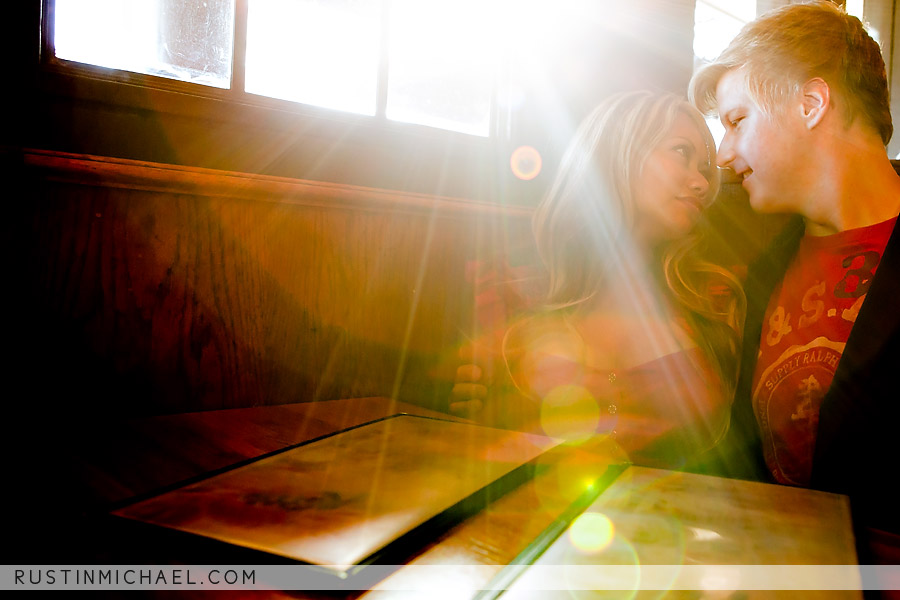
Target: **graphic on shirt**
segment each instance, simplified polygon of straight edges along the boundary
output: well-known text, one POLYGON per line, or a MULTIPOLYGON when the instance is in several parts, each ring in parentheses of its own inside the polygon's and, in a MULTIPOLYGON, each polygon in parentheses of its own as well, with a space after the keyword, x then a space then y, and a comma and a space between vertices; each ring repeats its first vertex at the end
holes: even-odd
POLYGON ((844 278, 837 283, 834 290, 834 297, 839 298, 860 297, 866 294, 874 276, 874 270, 880 260, 880 253, 873 251, 866 251, 858 254, 851 255, 845 258, 842 265, 847 270, 844 278), (857 267, 852 267, 858 258, 862 258, 862 264, 857 267))
POLYGON ((818 337, 806 345, 790 347, 763 371, 753 395, 759 421, 767 442, 764 446, 766 461, 772 471, 773 476, 780 482, 801 485, 808 483, 818 427, 819 410, 826 391, 831 383, 845 345, 843 342, 835 342, 823 337, 818 337))
POLYGON ((754 372, 752 400, 762 439, 766 463, 775 480, 785 484, 807 485, 810 479, 818 431, 820 409, 831 386, 847 341, 875 276, 884 248, 896 222, 892 219, 874 225, 820 237, 808 236, 803 239, 780 285, 772 293, 764 317, 758 359, 754 372))
POLYGON ((820 403, 823 395, 822 387, 813 374, 809 377, 802 380, 800 386, 799 391, 800 403, 797 407, 795 412, 791 416, 791 421, 799 421, 804 420, 813 421, 818 419, 818 414, 816 408, 820 403))

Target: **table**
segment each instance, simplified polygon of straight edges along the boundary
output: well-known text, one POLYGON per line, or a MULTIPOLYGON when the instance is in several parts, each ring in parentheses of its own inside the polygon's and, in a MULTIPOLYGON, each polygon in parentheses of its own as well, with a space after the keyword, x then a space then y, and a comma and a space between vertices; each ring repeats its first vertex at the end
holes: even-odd
MULTIPOLYGON (((577 559, 586 564, 696 565, 795 564, 840 565, 857 563, 846 497, 800 489, 631 466, 588 508, 588 514, 602 516, 615 533, 601 550, 583 553, 577 559)), ((64 458, 71 502, 84 516, 134 497, 294 444, 399 412, 454 419, 444 414, 383 398, 352 399, 162 416, 122 422, 102 433, 92 432, 64 458)), ((465 581, 475 589, 504 574, 504 568, 546 536, 576 499, 584 497, 586 482, 595 480, 623 458, 607 442, 601 440, 590 445, 559 446, 540 458, 545 467, 534 478, 492 502, 487 508, 420 547, 411 549, 405 565, 368 591, 348 593, 349 597, 379 598, 396 596, 395 590, 424 576, 419 566, 458 565, 429 574, 426 584, 436 590, 465 581)), ((99 564, 111 558, 101 539, 88 548, 90 523, 69 530, 40 563, 99 564)), ((571 531, 560 536, 545 556, 572 559, 571 531)), ((335 596, 324 594, 271 591, 263 594, 273 598, 335 596)), ((529 582, 528 570, 515 581, 529 582)), ((858 591, 839 595, 859 598, 858 591)), ((61 531, 59 522, 47 530, 61 531)), ((46 540, 35 546, 46 548, 46 540)))

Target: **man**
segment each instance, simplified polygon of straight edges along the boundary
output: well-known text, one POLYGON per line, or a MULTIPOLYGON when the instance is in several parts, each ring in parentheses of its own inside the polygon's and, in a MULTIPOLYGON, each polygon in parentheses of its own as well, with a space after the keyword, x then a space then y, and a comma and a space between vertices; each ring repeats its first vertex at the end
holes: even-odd
POLYGON ((884 150, 892 131, 885 67, 879 48, 857 20, 829 2, 788 6, 769 12, 746 26, 716 61, 697 72, 691 82, 690 96, 703 113, 717 110, 725 131, 718 155, 719 166, 734 170, 756 211, 764 213, 795 213, 799 216, 748 271, 746 286, 748 306, 742 367, 732 422, 730 475, 745 477, 763 476, 785 484, 806 486, 850 495, 855 524, 874 544, 900 542, 888 532, 900 533, 900 509, 891 491, 900 453, 900 401, 900 236, 895 226, 900 207, 900 180, 884 150))

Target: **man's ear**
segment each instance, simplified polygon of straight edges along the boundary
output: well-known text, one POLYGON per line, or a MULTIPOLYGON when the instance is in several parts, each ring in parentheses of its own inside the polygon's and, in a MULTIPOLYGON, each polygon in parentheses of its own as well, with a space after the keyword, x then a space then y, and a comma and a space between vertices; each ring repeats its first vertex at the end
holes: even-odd
POLYGON ((816 77, 809 80, 803 85, 801 92, 801 99, 802 117, 805 122, 808 129, 812 129, 820 123, 830 108, 830 89, 827 83, 821 78, 816 77))

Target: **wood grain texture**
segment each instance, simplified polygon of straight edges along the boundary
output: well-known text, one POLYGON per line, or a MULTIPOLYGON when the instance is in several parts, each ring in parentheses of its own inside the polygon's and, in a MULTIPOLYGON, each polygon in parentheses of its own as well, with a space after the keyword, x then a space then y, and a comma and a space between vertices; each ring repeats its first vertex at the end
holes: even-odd
MULTIPOLYGON (((423 406, 445 410, 460 345, 480 333, 471 284, 471 261, 504 260, 515 266, 535 261, 528 208, 449 197, 28 149, 4 154, 5 177, 18 183, 19 194, 5 206, 0 264, 7 283, 4 305, 12 358, 6 365, 26 382, 28 397, 13 404, 29 414, 48 406, 80 418, 90 415, 136 416, 366 396, 398 397, 423 406)), ((717 257, 739 265, 753 256, 775 229, 749 211, 745 197, 728 188, 710 218, 726 232, 712 248, 717 257)))
POLYGON ((529 211, 447 198, 83 156, 24 151, 16 175, 24 183, 24 197, 11 206, 4 228, 4 263, 15 293, 7 296, 7 313, 19 317, 11 332, 19 355, 13 364, 29 373, 37 402, 72 407, 72 395, 83 397, 77 411, 131 415, 183 412, 363 396, 400 396, 420 405, 441 407, 449 388, 448 367, 471 314, 472 298, 465 284, 465 264, 483 248, 502 243, 512 228, 526 233, 529 211))
POLYGON ((76 489, 83 495, 83 503, 91 509, 105 509, 134 497, 150 494, 263 455, 398 413, 406 413, 457 421, 463 420, 444 414, 382 397, 342 399, 271 406, 163 415, 120 421, 115 428, 89 427, 90 435, 72 444, 66 462, 79 484, 76 489))

